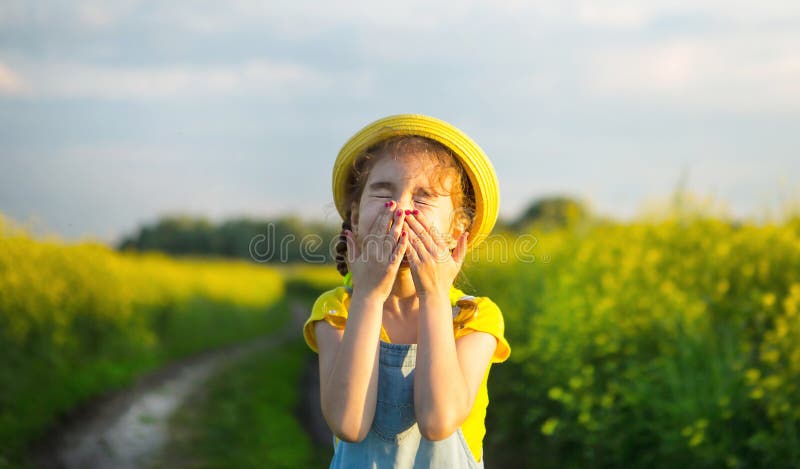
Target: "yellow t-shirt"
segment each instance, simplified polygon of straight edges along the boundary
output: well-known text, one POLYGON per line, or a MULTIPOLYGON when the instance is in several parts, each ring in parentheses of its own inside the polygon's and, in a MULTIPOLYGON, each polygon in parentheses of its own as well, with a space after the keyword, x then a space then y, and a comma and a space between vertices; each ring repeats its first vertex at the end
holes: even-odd
MULTIPOLYGON (((476 396, 472 410, 461 426, 466 441, 476 460, 480 462, 482 455, 482 441, 486 432, 485 425, 486 409, 489 403, 487 384, 491 364, 505 361, 510 355, 510 347, 504 336, 504 323, 501 311, 496 304, 487 297, 475 297, 466 295, 459 289, 452 287, 449 295, 454 315, 454 334, 456 339, 474 331, 486 332, 497 338, 497 346, 476 396), (477 308, 474 315, 465 320, 463 318, 469 316, 468 311, 471 302, 477 308)), ((318 353, 314 326, 314 322, 322 320, 339 329, 345 328, 350 301, 350 291, 347 286, 340 286, 321 294, 314 303, 310 316, 305 323, 303 331, 306 342, 313 351, 318 353)), ((385 330, 381 326, 380 339, 386 342, 391 342, 385 330)))

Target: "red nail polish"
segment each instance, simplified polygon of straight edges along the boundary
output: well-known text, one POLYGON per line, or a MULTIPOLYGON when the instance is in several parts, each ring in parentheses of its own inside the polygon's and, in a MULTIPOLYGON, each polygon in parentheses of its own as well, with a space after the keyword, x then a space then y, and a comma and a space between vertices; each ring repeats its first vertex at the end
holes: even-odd
POLYGON ((404 231, 402 231, 401 234, 401 236, 406 236, 406 232, 404 231))
POLYGON ((393 201, 389 201, 388 203, 388 207, 389 205, 390 207, 394 205, 394 202, 393 201))
POLYGON ((415 215, 416 215, 420 212, 416 209, 414 209, 412 213, 415 215))
POLYGON ((385 202, 384 206, 387 207, 391 206, 390 205, 390 204, 389 202, 385 202))
POLYGON ((408 215, 412 213, 411 210, 405 210, 405 214, 408 215))
POLYGON ((396 216, 400 216, 402 214, 402 210, 398 210, 396 213, 396 216))

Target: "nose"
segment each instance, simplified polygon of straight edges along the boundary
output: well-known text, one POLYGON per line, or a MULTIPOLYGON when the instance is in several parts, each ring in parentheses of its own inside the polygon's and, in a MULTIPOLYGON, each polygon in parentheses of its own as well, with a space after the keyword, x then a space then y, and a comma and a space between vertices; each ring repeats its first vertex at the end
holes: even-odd
POLYGON ((413 202, 413 197, 409 196, 402 195, 392 200, 393 204, 392 207, 396 210, 413 210, 414 207, 413 202))

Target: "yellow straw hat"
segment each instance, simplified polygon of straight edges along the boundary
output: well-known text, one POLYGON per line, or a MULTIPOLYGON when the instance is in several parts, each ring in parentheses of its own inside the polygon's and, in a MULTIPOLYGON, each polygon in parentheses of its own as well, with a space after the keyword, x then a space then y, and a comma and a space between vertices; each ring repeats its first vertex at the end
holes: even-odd
POLYGON ((499 201, 499 194, 497 178, 493 166, 481 148, 464 133, 454 126, 444 121, 429 116, 414 114, 402 114, 382 118, 364 127, 349 139, 342 147, 334 164, 332 179, 332 186, 335 205, 342 219, 346 218, 348 182, 354 166, 354 160, 375 144, 388 138, 400 135, 415 135, 429 138, 441 143, 450 149, 459 160, 467 173, 475 194, 476 210, 468 242, 467 249, 471 250, 488 236, 495 224, 498 215, 499 201))

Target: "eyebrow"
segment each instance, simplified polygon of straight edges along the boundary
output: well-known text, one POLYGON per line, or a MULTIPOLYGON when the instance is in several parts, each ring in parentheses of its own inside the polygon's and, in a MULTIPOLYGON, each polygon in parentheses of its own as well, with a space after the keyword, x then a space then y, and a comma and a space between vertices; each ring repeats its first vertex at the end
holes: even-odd
MULTIPOLYGON (((395 184, 389 181, 379 181, 371 183, 368 187, 370 191, 388 190, 392 191, 395 187, 395 184)), ((427 196, 431 196, 436 195, 435 192, 424 187, 418 186, 415 190, 416 193, 420 193, 427 196)))

